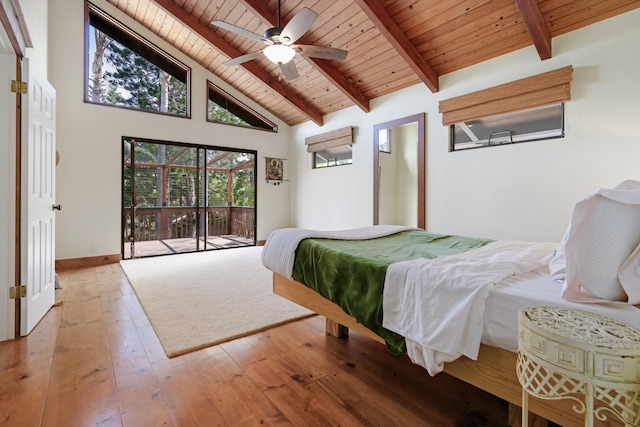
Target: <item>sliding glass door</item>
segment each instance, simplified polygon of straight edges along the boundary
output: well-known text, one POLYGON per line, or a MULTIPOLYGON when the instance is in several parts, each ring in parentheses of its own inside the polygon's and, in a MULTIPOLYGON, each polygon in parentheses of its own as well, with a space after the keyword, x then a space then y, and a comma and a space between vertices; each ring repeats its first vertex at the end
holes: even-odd
POLYGON ((129 138, 123 138, 123 176, 122 255, 124 259, 254 245, 256 220, 255 211, 255 152, 129 138))

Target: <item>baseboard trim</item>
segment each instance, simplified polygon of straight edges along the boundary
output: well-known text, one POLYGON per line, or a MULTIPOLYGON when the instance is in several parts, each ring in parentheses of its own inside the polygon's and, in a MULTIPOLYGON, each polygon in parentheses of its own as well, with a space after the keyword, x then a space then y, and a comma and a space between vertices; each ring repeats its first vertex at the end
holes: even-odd
POLYGON ((118 263, 121 259, 121 254, 113 254, 109 255, 105 255, 90 257, 86 257, 69 259, 55 260, 55 269, 68 269, 73 268, 92 267, 110 264, 114 263, 118 263))
MULTIPOLYGON (((113 254, 111 255, 104 255, 92 257, 86 257, 69 259, 55 260, 55 269, 66 269, 75 268, 92 267, 110 264, 117 263, 121 260, 121 254, 113 254)), ((256 240, 256 246, 264 246, 267 240, 256 240)))

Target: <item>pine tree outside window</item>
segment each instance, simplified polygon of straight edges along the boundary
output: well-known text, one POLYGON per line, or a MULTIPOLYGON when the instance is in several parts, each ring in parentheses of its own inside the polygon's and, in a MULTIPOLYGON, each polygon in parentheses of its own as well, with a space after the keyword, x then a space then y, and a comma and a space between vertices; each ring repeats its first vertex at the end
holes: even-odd
POLYGON ((86 36, 85 40, 86 58, 85 102, 129 108, 183 117, 190 117, 190 69, 90 3, 86 1, 86 36))

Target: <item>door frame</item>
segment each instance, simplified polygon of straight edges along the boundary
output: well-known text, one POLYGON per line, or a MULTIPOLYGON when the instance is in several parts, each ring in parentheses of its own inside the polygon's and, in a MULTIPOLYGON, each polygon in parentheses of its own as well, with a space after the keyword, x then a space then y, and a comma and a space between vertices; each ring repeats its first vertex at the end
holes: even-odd
MULTIPOLYGON (((0 210, 4 217, 0 222, 0 227, 5 227, 8 235, 6 240, 0 242, 0 253, 7 254, 5 274, 0 271, 0 291, 3 295, 0 299, 0 313, 8 313, 0 321, 0 341, 16 338, 21 335, 22 308, 27 303, 18 298, 13 300, 9 299, 9 288, 23 284, 22 267, 25 260, 21 253, 23 247, 22 222, 23 207, 22 194, 22 172, 26 166, 22 166, 23 134, 22 129, 23 123, 21 111, 24 100, 21 94, 7 92, 10 96, 2 96, 0 99, 7 100, 0 110, 2 124, 9 123, 5 132, 0 132, 0 152, 6 155, 7 175, 8 179, 0 185, 6 185, 1 194, 8 196, 5 208, 0 210)), ((18 1, 8 0, 0 0, 0 53, 9 56, 15 68, 15 72, 3 73, 13 76, 10 80, 22 81, 22 63, 27 53, 27 48, 33 48, 26 21, 18 1)), ((4 88, 2 95, 9 85, 9 81, 4 80, 0 82, 4 88)))
MULTIPOLYGON (((2 316, 0 320, 0 341, 16 338, 16 312, 16 302, 9 299, 9 287, 14 286, 17 280, 16 273, 19 258, 16 254, 18 241, 16 227, 16 198, 17 187, 16 178, 16 111, 15 98, 11 95, 8 84, 2 84, 0 90, 0 97, 3 101, 0 110, 0 181, 3 185, 0 189, 0 196, 4 202, 0 210, 0 281, 3 285, 0 294, 0 312, 2 316)), ((5 82, 16 79, 17 57, 13 52, 6 52, 0 47, 0 82, 5 82)), ((4 30, 0 26, 0 33, 6 34, 4 30)), ((4 42, 0 41, 0 46, 4 42)), ((0 39, 4 36, 0 35, 0 39)))
POLYGON ((33 47, 19 2, 4 0, 0 0, 0 54, 8 56, 7 70, 2 72, 2 100, 7 100, 0 109, 2 128, 6 130, 0 134, 1 153, 6 156, 7 173, 2 195, 7 195, 6 211, 0 210, 3 217, 0 224, 8 233, 5 240, 0 241, 2 254, 7 253, 6 266, 0 276, 0 310, 7 315, 0 320, 0 341, 11 339, 20 336, 20 299, 9 300, 9 288, 20 284, 20 267, 21 263, 20 248, 20 229, 21 217, 20 211, 21 137, 21 115, 16 112, 20 110, 22 96, 16 94, 12 97, 3 95, 14 95, 9 91, 7 78, 11 80, 22 80, 20 61, 26 54, 26 49, 33 47))

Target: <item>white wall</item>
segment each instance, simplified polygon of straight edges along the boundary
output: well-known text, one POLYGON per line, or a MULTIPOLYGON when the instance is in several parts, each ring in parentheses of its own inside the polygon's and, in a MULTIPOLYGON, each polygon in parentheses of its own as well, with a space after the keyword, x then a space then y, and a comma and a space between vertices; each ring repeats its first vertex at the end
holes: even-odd
POLYGON ((575 202, 600 187, 610 187, 626 179, 640 179, 640 132, 637 127, 640 114, 640 56, 637 49, 640 44, 640 8, 630 12, 553 39, 553 58, 542 62, 532 46, 441 77, 440 92, 433 94, 422 84, 373 100, 370 114, 353 107, 325 117, 324 131, 350 125, 357 128, 352 165, 312 171, 303 138, 321 132, 315 124, 307 122, 293 128, 292 155, 295 165, 293 180, 292 218, 295 226, 322 229, 334 229, 365 226, 372 224, 372 130, 374 124, 422 112, 427 112, 427 230, 437 232, 496 238, 506 238, 537 241, 560 241, 575 202), (573 64, 572 98, 566 105, 566 138, 450 153, 448 153, 448 129, 441 125, 438 101, 563 67, 573 64), (329 196, 332 202, 327 205, 325 196, 329 196))
POLYGON ((30 66, 35 74, 45 78, 49 75, 47 74, 48 54, 47 44, 48 30, 48 8, 49 0, 20 0, 19 2, 28 28, 28 32, 33 46, 33 48, 28 48, 25 56, 29 59, 30 66))
POLYGON ((290 188, 286 183, 276 187, 267 185, 261 177, 265 176, 264 157, 289 158, 290 128, 216 78, 205 70, 103 0, 93 1, 96 5, 184 63, 192 69, 192 119, 185 119, 83 103, 84 63, 84 2, 79 0, 55 0, 49 4, 49 79, 57 90, 58 108, 57 137, 60 162, 57 168, 57 196, 63 210, 57 214, 56 259, 67 259, 120 253, 121 237, 121 137, 125 136, 257 150, 258 171, 257 182, 257 240, 264 240, 273 229, 289 225, 289 212, 290 188), (209 79, 277 124, 280 132, 273 133, 216 124, 206 122, 206 79, 209 79))

